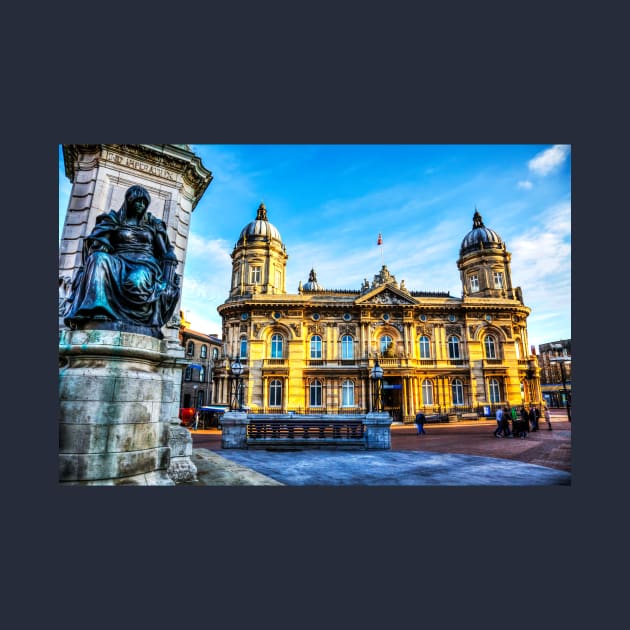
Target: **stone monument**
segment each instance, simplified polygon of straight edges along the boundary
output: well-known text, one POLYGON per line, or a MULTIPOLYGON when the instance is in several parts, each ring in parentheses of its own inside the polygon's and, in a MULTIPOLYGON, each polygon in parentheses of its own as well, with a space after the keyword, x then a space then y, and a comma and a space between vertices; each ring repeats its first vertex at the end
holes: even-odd
POLYGON ((59 283, 60 351, 60 374, 59 477, 61 483, 96 485, 168 485, 193 480, 197 472, 191 460, 192 440, 188 431, 179 425, 178 409, 184 354, 178 338, 180 296, 191 214, 213 177, 187 145, 63 145, 66 174, 73 185, 60 246, 59 283))

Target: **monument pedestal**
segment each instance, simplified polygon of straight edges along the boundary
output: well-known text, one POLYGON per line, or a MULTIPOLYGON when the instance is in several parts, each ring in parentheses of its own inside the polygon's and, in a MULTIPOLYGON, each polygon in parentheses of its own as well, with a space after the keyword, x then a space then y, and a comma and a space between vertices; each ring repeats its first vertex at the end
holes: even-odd
POLYGON ((179 366, 168 341, 134 333, 106 330, 65 330, 60 333, 59 357, 60 365, 59 481, 65 484, 94 485, 173 485, 177 482, 195 479, 196 468, 189 459, 192 452, 192 439, 187 430, 180 426, 176 411, 179 404, 179 366))

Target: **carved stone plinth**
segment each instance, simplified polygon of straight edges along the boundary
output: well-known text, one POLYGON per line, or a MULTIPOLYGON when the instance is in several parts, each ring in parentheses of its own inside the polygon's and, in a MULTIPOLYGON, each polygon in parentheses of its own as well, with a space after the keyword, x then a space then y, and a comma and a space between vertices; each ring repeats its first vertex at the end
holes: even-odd
POLYGON ((391 427, 392 419, 388 412, 373 412, 368 413, 364 421, 365 429, 366 449, 391 449, 391 427))
POLYGON ((232 411, 224 413, 221 420, 222 432, 222 448, 227 449, 231 448, 238 449, 242 449, 247 448, 247 428, 249 420, 245 412, 232 411))
POLYGON ((176 413, 179 395, 178 368, 168 341, 134 333, 105 330, 67 331, 61 331, 59 351, 60 364, 59 383, 60 416, 59 431, 59 481, 66 484, 103 485, 174 485, 176 479, 194 478, 196 470, 189 458, 192 453, 192 440, 188 434, 189 443, 183 435, 176 446, 172 436, 178 432, 176 413), (175 480, 168 473, 174 473, 175 480))

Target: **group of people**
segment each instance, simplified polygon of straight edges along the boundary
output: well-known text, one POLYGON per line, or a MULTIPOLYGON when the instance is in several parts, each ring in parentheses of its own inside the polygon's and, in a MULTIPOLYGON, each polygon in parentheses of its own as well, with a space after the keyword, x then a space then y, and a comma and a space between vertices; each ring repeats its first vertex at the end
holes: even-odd
MULTIPOLYGON (((496 412, 497 427, 494 432, 494 436, 498 438, 505 437, 511 437, 526 438, 529 432, 539 431, 539 420, 541 416, 541 412, 536 405, 531 405, 528 410, 524 405, 518 411, 516 407, 511 408, 505 407, 499 407, 496 412)), ((543 402, 543 414, 549 430, 552 430, 549 408, 543 402)))

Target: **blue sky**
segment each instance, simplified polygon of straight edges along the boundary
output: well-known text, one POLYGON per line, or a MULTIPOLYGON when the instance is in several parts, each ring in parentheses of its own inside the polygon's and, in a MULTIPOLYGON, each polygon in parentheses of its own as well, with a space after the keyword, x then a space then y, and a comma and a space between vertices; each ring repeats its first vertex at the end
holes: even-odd
MULTIPOLYGON (((191 145, 192 149, 215 177, 193 212, 183 286, 182 307, 195 330, 220 335, 221 323, 216 308, 228 297, 231 275, 231 253, 242 228, 255 218, 258 205, 264 200, 270 222, 278 228, 287 249, 287 292, 296 294, 299 281, 306 282, 311 268, 315 269, 319 283, 326 289, 359 289, 364 278, 373 279, 383 263, 410 290, 445 291, 461 297, 461 284, 456 264, 462 239, 472 227, 472 217, 477 207, 486 225, 502 237, 512 255, 512 285, 522 287, 525 304, 533 309, 528 321, 530 346, 571 337, 571 146, 567 145, 191 145), (377 242, 379 231, 383 239, 382 254, 377 242)), ((59 238, 62 231, 71 185, 65 176, 60 147, 59 154, 59 238)))

